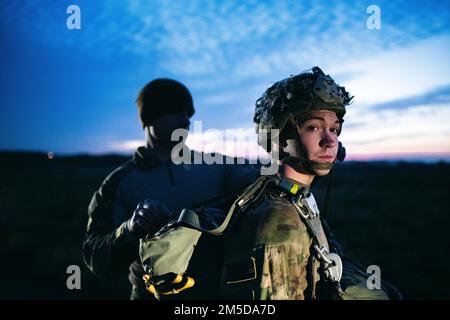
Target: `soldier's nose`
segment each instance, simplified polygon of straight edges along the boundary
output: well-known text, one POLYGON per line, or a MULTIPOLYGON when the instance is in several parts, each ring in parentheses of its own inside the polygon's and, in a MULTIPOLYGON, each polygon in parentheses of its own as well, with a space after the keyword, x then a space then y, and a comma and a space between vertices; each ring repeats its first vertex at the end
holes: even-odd
POLYGON ((337 141, 337 137, 327 132, 326 131, 323 135, 321 140, 320 143, 319 143, 321 147, 328 148, 332 148, 336 146, 337 141))

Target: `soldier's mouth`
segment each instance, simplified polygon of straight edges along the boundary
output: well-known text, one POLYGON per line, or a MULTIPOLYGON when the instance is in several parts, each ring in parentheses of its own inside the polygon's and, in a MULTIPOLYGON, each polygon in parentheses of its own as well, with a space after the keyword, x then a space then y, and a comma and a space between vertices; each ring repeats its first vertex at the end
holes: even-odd
POLYGON ((327 156, 319 156, 319 158, 321 161, 322 162, 329 163, 333 162, 335 157, 330 155, 325 155, 327 156))

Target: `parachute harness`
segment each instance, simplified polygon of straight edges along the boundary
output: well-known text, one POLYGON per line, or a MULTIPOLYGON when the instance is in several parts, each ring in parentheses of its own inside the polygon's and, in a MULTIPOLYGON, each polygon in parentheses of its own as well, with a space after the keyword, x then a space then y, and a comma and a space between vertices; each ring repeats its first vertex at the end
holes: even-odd
POLYGON ((321 222, 319 210, 313 194, 306 189, 292 182, 280 178, 278 185, 292 195, 291 202, 294 206, 305 224, 313 239, 316 258, 320 263, 324 272, 326 279, 332 283, 340 294, 341 292, 340 281, 342 276, 343 268, 342 260, 338 254, 330 252, 329 245, 326 235, 321 222))

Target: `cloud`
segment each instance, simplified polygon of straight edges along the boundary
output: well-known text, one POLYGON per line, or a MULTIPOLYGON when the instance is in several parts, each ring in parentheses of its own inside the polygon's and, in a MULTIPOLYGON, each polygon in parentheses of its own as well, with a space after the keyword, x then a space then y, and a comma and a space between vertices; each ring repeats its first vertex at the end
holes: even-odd
MULTIPOLYGON (((257 144, 257 137, 253 127, 239 127, 223 129, 214 129, 216 128, 204 129, 201 121, 194 121, 186 141, 186 145, 192 149, 205 152, 214 152, 233 157, 238 157, 250 159, 267 159, 268 156, 264 149, 257 144)), ((102 152, 130 153, 140 146, 145 145, 145 141, 141 140, 122 140, 110 142, 102 152)))
POLYGON ((192 127, 186 143, 191 148, 199 151, 208 152, 217 152, 228 156, 245 158, 250 159, 267 159, 268 156, 264 149, 257 144, 257 136, 253 127, 239 127, 223 129, 221 130, 212 128, 205 130, 202 127, 202 122, 196 121, 192 127))
POLYGON ((354 61, 334 69, 335 72, 353 72, 356 76, 345 83, 346 88, 355 96, 355 103, 370 104, 379 104, 391 101, 405 99, 414 95, 424 95, 428 92, 441 89, 450 83, 450 61, 449 57, 450 47, 450 34, 445 34, 428 38, 400 48, 389 50, 366 59, 354 61))
POLYGON ((234 110, 238 112, 249 110, 254 111, 254 105, 257 98, 263 93, 266 88, 265 84, 261 83, 255 85, 248 85, 243 88, 217 90, 212 93, 209 93, 200 95, 196 103, 198 105, 204 106, 206 108, 221 108, 234 110), (246 106, 243 108, 239 106, 246 106))
POLYGON ((397 161, 420 162, 425 162, 429 163, 445 161, 446 162, 450 162, 450 153, 432 152, 386 152, 382 153, 378 152, 367 152, 363 153, 351 153, 346 157, 346 161, 397 161))
POLYGON ((368 106, 373 111, 387 110, 391 109, 398 110, 402 110, 412 108, 417 106, 432 105, 442 105, 442 107, 450 107, 450 85, 447 85, 438 89, 430 91, 424 94, 417 95, 383 103, 368 106))
POLYGON ((135 140, 131 139, 133 140, 127 140, 113 141, 108 143, 106 147, 101 151, 104 152, 110 152, 127 153, 135 151, 139 146, 141 146, 145 145, 145 141, 143 140, 135 140))
POLYGON ((365 114, 361 113, 353 118, 350 114, 347 121, 351 124, 356 122, 356 125, 350 126, 345 123, 340 138, 347 147, 348 153, 372 153, 401 152, 427 152, 450 153, 450 128, 447 121, 450 117, 450 109, 447 105, 435 104, 433 105, 421 105, 407 109, 406 111, 402 109, 386 109, 365 114))
MULTIPOLYGON (((0 8, 0 25, 15 39, 17 35, 29 37, 29 42, 62 58, 69 52, 84 58, 90 57, 117 62, 119 72, 129 74, 134 86, 153 76, 169 76, 185 82, 195 93, 194 99, 199 108, 204 108, 208 127, 226 128, 232 123, 241 122, 254 111, 254 102, 271 83, 317 64, 355 95, 355 103, 349 107, 343 135, 351 150, 383 150, 383 146, 419 148, 418 141, 439 150, 447 150, 447 144, 436 136, 448 137, 450 74, 450 13, 448 1, 407 2, 377 1, 382 13, 382 30, 367 30, 366 23, 368 3, 361 2, 297 1, 145 1, 135 0, 124 2, 79 1, 82 17, 82 31, 77 33, 65 30, 65 5, 58 1, 25 1, 9 2, 0 8), (210 110, 223 112, 217 118, 210 110)), ((130 151, 144 142, 140 140, 125 140, 111 143, 110 149, 130 151)), ((213 145, 217 137, 207 135, 208 145, 213 145)), ((120 89, 121 95, 132 90, 125 85, 120 89)), ((92 79, 94 83, 106 75, 100 75, 92 79)), ((119 122, 124 116, 116 114, 119 122)))
POLYGON ((5 7, 1 14, 2 20, 11 21, 20 15, 24 27, 33 23, 33 29, 39 34, 43 44, 75 46, 88 54, 111 58, 115 55, 130 55, 142 60, 142 68, 153 72, 168 73, 192 80, 208 77, 211 85, 222 86, 231 80, 238 82, 259 77, 274 80, 316 65, 332 69, 354 60, 367 58, 383 51, 406 45, 449 29, 450 13, 445 9, 446 5, 439 2, 430 4, 401 4, 385 1, 377 1, 381 9, 384 29, 376 31, 369 31, 365 25, 367 4, 356 1, 330 3, 326 1, 303 2, 265 1, 224 2, 220 1, 142 1, 134 0, 127 2, 80 2, 82 17, 82 32, 76 37, 65 32, 55 38, 55 31, 60 29, 57 18, 63 5, 45 1, 27 1, 5 7), (46 10, 39 10, 45 2, 46 10))

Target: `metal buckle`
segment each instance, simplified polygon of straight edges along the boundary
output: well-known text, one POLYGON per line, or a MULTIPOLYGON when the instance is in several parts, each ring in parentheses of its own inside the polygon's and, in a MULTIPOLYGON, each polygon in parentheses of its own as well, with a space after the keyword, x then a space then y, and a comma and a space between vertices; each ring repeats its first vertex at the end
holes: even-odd
POLYGON ((319 260, 322 260, 324 263, 324 269, 326 277, 330 280, 334 282, 339 282, 341 279, 343 271, 343 265, 340 256, 335 253, 329 253, 326 247, 319 248, 316 244, 314 248, 317 252, 319 256, 319 260))
POLYGON ((329 253, 327 248, 323 246, 320 248, 319 249, 318 245, 314 245, 314 249, 315 249, 319 256, 319 260, 321 260, 325 262, 327 264, 332 264, 332 261, 327 257, 329 253))
POLYGON ((341 280, 343 269, 342 261, 338 254, 332 253, 327 254, 328 258, 328 259, 332 261, 332 264, 327 266, 325 269, 325 273, 328 278, 332 281, 334 282, 338 282, 341 280))
POLYGON ((309 192, 303 199, 306 201, 307 205, 311 211, 313 213, 311 214, 312 218, 314 218, 318 217, 320 214, 320 210, 319 212, 318 206, 312 193, 309 192))
POLYGON ((294 201, 292 201, 292 203, 296 208, 299 214, 305 219, 310 219, 311 216, 308 214, 308 210, 305 210, 303 207, 303 203, 301 208, 301 206, 299 206, 299 204, 294 201))

